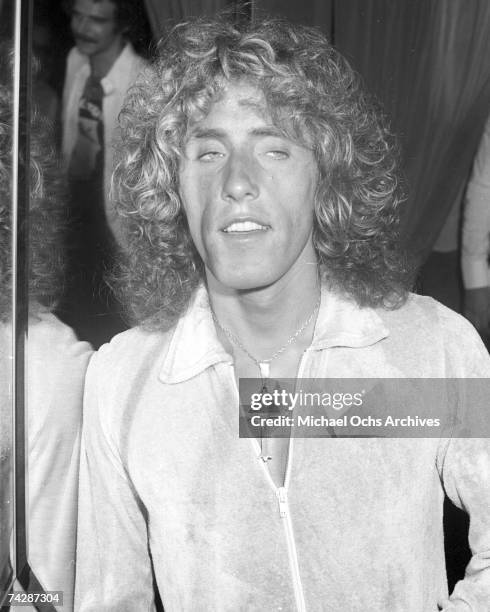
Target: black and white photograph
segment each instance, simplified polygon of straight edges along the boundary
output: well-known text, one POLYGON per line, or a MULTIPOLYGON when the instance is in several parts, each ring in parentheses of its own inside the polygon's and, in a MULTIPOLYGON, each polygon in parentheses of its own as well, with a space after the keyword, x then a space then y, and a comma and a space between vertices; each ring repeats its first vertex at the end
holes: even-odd
POLYGON ((0 0, 0 611, 11 612, 490 612, 490 1, 481 0, 0 0))

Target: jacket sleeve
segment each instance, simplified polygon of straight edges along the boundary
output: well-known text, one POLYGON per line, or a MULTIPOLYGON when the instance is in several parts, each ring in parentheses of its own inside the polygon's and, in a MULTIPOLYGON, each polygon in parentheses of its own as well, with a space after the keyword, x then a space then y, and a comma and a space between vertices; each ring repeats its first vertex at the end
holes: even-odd
POLYGON ((462 390, 459 410, 461 427, 450 440, 446 440, 440 466, 440 473, 446 494, 456 506, 465 511, 470 516, 469 541, 472 556, 466 570, 464 579, 457 583, 450 597, 445 603, 444 612, 488 612, 490 608, 490 416, 489 408, 490 386, 490 357, 474 329, 465 322, 466 332, 464 341, 460 343, 461 363, 465 363, 455 371, 462 390), (483 437, 462 437, 465 435, 479 435, 483 437))
POLYGON ((488 266, 490 223, 490 117, 486 124, 474 162, 471 176, 466 193, 462 234, 462 268, 463 282, 466 289, 471 289, 489 286, 489 270, 488 266))
POLYGON ((80 474, 78 532, 75 601, 75 610, 82 612, 116 612, 155 611, 153 577, 148 542, 147 525, 144 508, 133 487, 120 455, 116 438, 120 426, 109 405, 104 405, 103 380, 109 380, 100 375, 100 352, 91 359, 87 376, 84 404, 80 474))
POLYGON ((49 313, 40 313, 30 318, 27 349, 28 484, 28 545, 30 566, 46 590, 63 590, 63 612, 72 612, 75 571, 76 523, 78 494, 78 479, 83 388, 83 383, 89 359, 93 351, 88 343, 78 341, 72 330, 64 325, 49 313))
POLYGON ((464 579, 458 582, 444 608, 444 612, 487 612, 490 608, 490 440, 486 438, 454 438, 449 442, 444 460, 443 481, 446 492, 455 505, 467 512, 470 517, 469 540, 472 556, 466 570, 464 579))

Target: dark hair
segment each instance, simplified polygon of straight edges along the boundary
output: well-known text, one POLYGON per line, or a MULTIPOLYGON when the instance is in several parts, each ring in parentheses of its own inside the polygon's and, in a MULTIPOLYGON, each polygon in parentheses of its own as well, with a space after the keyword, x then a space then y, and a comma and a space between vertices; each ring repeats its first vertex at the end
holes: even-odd
MULTIPOLYGON (((144 15, 144 10, 140 0, 107 0, 115 5, 115 19, 117 29, 125 32, 130 39, 134 41, 142 35, 141 31, 143 27, 144 15)), ((75 0, 63 0, 63 5, 67 13, 71 14, 75 0)), ((96 3, 105 0, 91 0, 96 3)))
POLYGON ((128 246, 127 257, 120 269, 120 285, 134 320, 151 325, 168 324, 182 313, 193 291, 203 277, 203 264, 193 245, 179 193, 178 172, 189 118, 205 116, 228 82, 248 80, 263 93, 273 120, 297 140, 312 143, 319 171, 319 183, 316 196, 313 242, 323 276, 334 289, 354 298, 359 305, 397 307, 405 301, 410 276, 404 258, 400 255, 398 233, 399 205, 402 199, 397 176, 395 148, 389 131, 363 91, 357 74, 318 30, 270 19, 240 29, 225 20, 194 20, 176 26, 167 39, 160 43, 152 67, 130 93, 121 115, 122 139, 120 158, 113 177, 115 200, 125 227, 128 246))

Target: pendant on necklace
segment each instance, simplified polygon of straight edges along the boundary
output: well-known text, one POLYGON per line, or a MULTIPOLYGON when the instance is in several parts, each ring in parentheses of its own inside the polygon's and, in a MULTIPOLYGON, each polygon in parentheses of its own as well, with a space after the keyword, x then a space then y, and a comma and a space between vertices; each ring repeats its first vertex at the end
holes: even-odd
POLYGON ((260 371, 262 379, 268 379, 270 376, 270 363, 268 362, 258 362, 258 364, 260 371))
POLYGON ((270 375, 270 363, 268 362, 258 362, 259 370, 260 368, 260 373, 262 380, 261 394, 268 394, 269 392, 266 382, 270 375))

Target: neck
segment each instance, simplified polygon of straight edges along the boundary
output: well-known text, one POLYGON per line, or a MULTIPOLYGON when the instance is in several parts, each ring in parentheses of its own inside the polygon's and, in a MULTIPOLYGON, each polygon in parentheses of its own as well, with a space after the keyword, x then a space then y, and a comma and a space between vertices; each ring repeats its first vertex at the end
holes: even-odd
MULTIPOLYGON (((283 346, 287 341, 308 319, 314 311, 319 299, 320 287, 316 266, 308 266, 299 272, 268 287, 247 291, 231 290, 220 287, 216 280, 208 275, 208 289, 213 310, 219 323, 233 333, 254 356, 258 361, 270 358, 272 354, 283 346)), ((314 326, 314 316, 310 323, 295 341, 295 346, 305 348, 310 344, 314 326)), ((230 344, 225 340, 224 344, 230 344)))
POLYGON ((121 38, 116 39, 112 46, 100 53, 90 56, 89 59, 91 70, 91 74, 98 79, 102 79, 110 70, 116 61, 123 49, 125 44, 121 36, 121 38))

